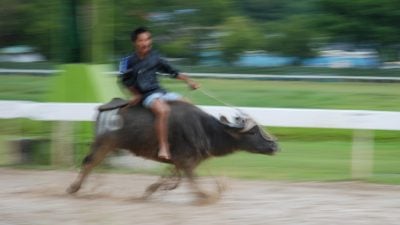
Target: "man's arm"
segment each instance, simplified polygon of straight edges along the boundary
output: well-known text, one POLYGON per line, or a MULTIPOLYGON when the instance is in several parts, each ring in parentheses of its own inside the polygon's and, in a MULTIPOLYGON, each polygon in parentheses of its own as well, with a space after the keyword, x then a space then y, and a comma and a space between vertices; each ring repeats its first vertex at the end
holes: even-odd
POLYGON ((180 73, 176 76, 176 79, 182 80, 186 82, 190 88, 194 90, 199 88, 200 86, 199 84, 189 78, 186 74, 180 73))
POLYGON ((190 88, 194 90, 199 88, 200 86, 199 84, 192 80, 185 74, 181 73, 170 65, 168 62, 160 57, 159 60, 160 60, 159 62, 161 66, 160 68, 162 71, 171 75, 171 77, 181 80, 185 81, 188 85, 190 88))

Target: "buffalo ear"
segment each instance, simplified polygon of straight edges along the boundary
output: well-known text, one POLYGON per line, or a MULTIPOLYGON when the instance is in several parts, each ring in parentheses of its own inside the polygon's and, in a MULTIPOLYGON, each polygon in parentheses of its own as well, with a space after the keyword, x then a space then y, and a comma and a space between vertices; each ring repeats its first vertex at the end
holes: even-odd
POLYGON ((228 129, 229 130, 234 130, 236 131, 240 130, 244 128, 244 124, 237 123, 233 123, 228 120, 225 116, 220 116, 220 118, 219 122, 224 125, 224 127, 228 129))
POLYGON ((229 122, 227 118, 225 116, 221 115, 219 119, 220 122, 224 124, 229 124, 229 122))

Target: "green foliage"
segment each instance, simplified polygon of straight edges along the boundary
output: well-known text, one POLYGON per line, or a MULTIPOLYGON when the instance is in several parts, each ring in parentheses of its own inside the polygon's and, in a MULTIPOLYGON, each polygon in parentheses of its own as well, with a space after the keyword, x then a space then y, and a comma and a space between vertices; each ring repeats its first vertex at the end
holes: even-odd
POLYGON ((223 54, 223 56, 228 62, 232 62, 237 59, 238 55, 244 51, 249 50, 257 50, 263 47, 263 35, 254 23, 247 18, 243 17, 229 17, 222 25, 220 30, 223 34, 220 40, 220 48, 223 54))
POLYGON ((61 24, 59 20, 59 7, 57 1, 46 1, 34 0, 30 1, 22 0, 2 0, 2 7, 0 15, 0 36, 1 42, 0 47, 12 45, 20 45, 21 43, 31 45, 37 47, 40 52, 51 58, 55 56, 54 48, 56 48, 54 45, 57 40, 59 31, 61 24))
POLYGON ((183 17, 181 21, 179 18, 177 19, 188 26, 213 26, 217 25, 221 23, 228 17, 233 15, 232 9, 232 5, 230 0, 222 0, 204 1, 200 0, 194 1, 178 0, 176 5, 175 3, 175 8, 182 9, 196 9, 197 11, 191 16, 190 16, 189 20, 186 20, 187 17, 183 17))
POLYGON ((153 33, 156 40, 159 35, 164 37, 159 39, 156 44, 160 44, 161 48, 168 56, 175 57, 195 57, 195 52, 190 48, 185 47, 186 44, 191 45, 195 39, 192 27, 212 26, 220 23, 226 17, 230 14, 229 5, 230 0, 218 0, 211 3, 206 1, 192 1, 190 2, 181 0, 165 1, 155 1, 141 0, 139 1, 124 1, 119 3, 114 6, 115 10, 114 14, 115 16, 114 31, 115 35, 114 42, 114 50, 116 55, 121 55, 129 53, 132 48, 130 44, 129 35, 132 30, 139 26, 148 26, 153 33), (162 21, 150 21, 149 16, 158 13, 163 13, 168 14, 170 18, 162 21), (192 9, 195 11, 187 14, 183 13, 181 14, 176 11, 185 9, 192 9))
POLYGON ((398 43, 398 38, 400 34, 398 27, 398 22, 400 19, 399 9, 400 5, 399 1, 385 0, 379 2, 371 0, 356 0, 352 1, 338 0, 320 0, 319 3, 320 9, 323 14, 320 18, 321 28, 329 31, 336 36, 346 36, 349 40, 357 42, 376 42, 384 44, 389 44, 398 43))
MULTIPOLYGON (((400 37, 400 30, 398 24, 400 20, 400 2, 391 0, 374 1, 372 0, 355 0, 351 1, 339 0, 320 0, 318 3, 320 14, 315 22, 318 28, 328 33, 332 40, 360 44, 366 44, 378 46, 378 48, 383 54, 388 49, 395 48, 399 50, 398 46, 400 37)), ((395 60, 399 56, 392 56, 391 58, 395 60)), ((383 56, 388 56, 384 54, 383 56)))
POLYGON ((256 19, 260 21, 264 21, 279 20, 285 18, 288 13, 289 5, 293 3, 293 1, 287 0, 249 0, 245 1, 239 0, 235 0, 236 7, 245 14, 250 16, 252 18, 256 19))
POLYGON ((268 33, 267 36, 265 49, 269 51, 279 53, 284 55, 297 57, 302 58, 310 57, 315 55, 312 49, 312 39, 313 35, 312 32, 308 26, 308 17, 300 16, 293 16, 283 20, 281 20, 273 23, 267 24, 266 28, 268 33))
POLYGON ((175 39, 171 41, 164 44, 160 45, 160 49, 162 52, 170 57, 174 57, 179 58, 185 57, 190 58, 195 57, 195 52, 193 49, 194 41, 193 37, 189 36, 183 36, 183 37, 175 39))
POLYGON ((130 32, 136 27, 142 25, 150 27, 154 34, 156 44, 160 44, 162 52, 168 56, 190 58, 192 62, 196 60, 196 53, 208 44, 215 45, 215 40, 207 40, 207 37, 222 32, 226 34, 220 41, 224 58, 230 62, 236 58, 238 53, 248 50, 260 50, 265 49, 279 54, 303 57, 313 56, 312 48, 335 42, 341 42, 363 47, 367 46, 378 50, 384 60, 398 60, 400 33, 398 28, 400 1, 388 0, 377 1, 373 0, 301 0, 297 1, 283 0, 201 0, 189 1, 179 0, 163 1, 159 0, 111 1, 104 0, 94 1, 76 1, 76 8, 64 1, 18 0, 3 0, 2 4, 8 6, 0 13, 1 46, 24 44, 35 46, 51 60, 77 60, 102 62, 130 53, 132 48, 129 38, 130 32), (166 15, 165 19, 154 20, 150 17, 156 14, 166 15), (191 47, 184 48, 185 44, 191 47))

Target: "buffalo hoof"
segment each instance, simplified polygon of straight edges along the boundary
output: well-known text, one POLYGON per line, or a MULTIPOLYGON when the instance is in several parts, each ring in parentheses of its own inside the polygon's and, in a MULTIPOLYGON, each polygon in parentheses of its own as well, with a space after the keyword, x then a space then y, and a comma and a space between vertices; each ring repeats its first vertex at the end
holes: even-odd
POLYGON ((66 192, 69 194, 73 194, 77 192, 80 188, 80 186, 81 185, 77 184, 73 183, 75 184, 71 184, 69 188, 67 188, 66 192))
POLYGON ((217 203, 216 202, 220 199, 219 196, 207 195, 203 193, 202 194, 197 196, 199 197, 194 203, 194 205, 201 206, 217 203))

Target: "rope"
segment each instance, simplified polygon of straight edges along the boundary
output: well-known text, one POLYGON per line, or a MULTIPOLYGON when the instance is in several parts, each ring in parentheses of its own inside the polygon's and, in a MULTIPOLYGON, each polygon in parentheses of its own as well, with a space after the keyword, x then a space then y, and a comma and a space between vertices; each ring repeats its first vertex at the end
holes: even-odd
POLYGON ((248 115, 240 109, 238 107, 224 101, 212 94, 207 90, 206 90, 202 87, 198 89, 200 92, 207 96, 224 105, 234 109, 239 112, 239 113, 243 115, 248 115))
POLYGON ((213 99, 218 102, 224 104, 222 105, 228 106, 233 108, 237 108, 231 104, 226 102, 222 100, 221 100, 214 95, 212 94, 208 91, 203 88, 199 88, 198 90, 205 95, 213 99))

